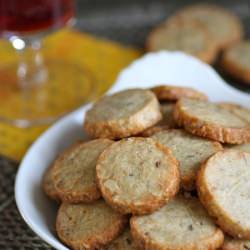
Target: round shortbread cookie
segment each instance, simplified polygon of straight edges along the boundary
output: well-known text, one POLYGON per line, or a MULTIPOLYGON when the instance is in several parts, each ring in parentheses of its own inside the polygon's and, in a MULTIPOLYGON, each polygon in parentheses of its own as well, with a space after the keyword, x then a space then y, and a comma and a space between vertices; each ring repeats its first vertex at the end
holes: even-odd
POLYGON ((174 155, 179 162, 180 166, 181 186, 187 190, 191 190, 195 189, 195 185, 196 177, 198 171, 202 163, 215 153, 223 149, 220 143, 216 142, 203 138, 192 135, 181 129, 171 129, 167 130, 161 131, 153 135, 152 138, 156 140, 165 146, 171 149, 174 155))
POLYGON ((55 162, 52 171, 54 185, 57 192, 61 200, 67 202, 73 203, 84 202, 91 202, 96 200, 100 198, 101 194, 97 187, 96 180, 96 166, 97 160, 99 156, 104 150, 106 148, 111 145, 113 141, 106 139, 97 139, 90 141, 76 144, 60 156, 55 162))
POLYGON ((146 46, 149 51, 169 50, 170 51, 182 51, 189 54, 197 57, 201 60, 208 63, 213 63, 216 57, 217 53, 217 46, 214 42, 210 34, 204 26, 199 23, 192 21, 187 22, 177 17, 175 20, 164 23, 155 28, 149 35, 147 39, 146 46))
POLYGON ((176 127, 173 114, 175 105, 174 103, 162 103, 160 106, 161 111, 163 119, 154 126, 147 129, 141 133, 140 132, 140 136, 147 137, 148 137, 154 134, 154 133, 167 129, 176 127))
POLYGON ((138 249, 135 244, 131 236, 131 234, 129 228, 127 228, 123 233, 122 235, 121 235, 116 239, 111 242, 111 244, 101 250, 136 250, 138 249))
POLYGON ((57 217, 56 222, 56 227, 57 233, 60 239, 67 245, 75 250, 91 249, 89 250, 97 249, 109 243, 117 237, 122 231, 125 227, 128 219, 124 216, 117 213, 110 208, 102 199, 92 204, 70 204, 64 203, 60 206, 57 217))
POLYGON ((237 116, 244 120, 250 124, 250 111, 249 109, 237 104, 232 103, 228 103, 224 102, 226 103, 220 103, 218 104, 232 112, 233 113, 237 116))
POLYGON ((178 163, 172 154, 170 150, 150 138, 142 138, 137 137, 125 139, 116 142, 104 151, 99 158, 96 168, 97 174, 97 182, 104 198, 113 208, 122 213, 143 214, 149 213, 161 207, 172 197, 176 194, 179 188, 179 183, 180 179, 179 174, 178 163))
POLYGON ((199 202, 197 198, 186 198, 179 196, 177 196, 162 208, 150 215, 138 216, 132 217, 130 221, 132 236, 135 242, 141 249, 150 250, 152 249, 157 250, 175 250, 212 249, 216 249, 222 245, 224 237, 222 231, 218 228, 215 225, 199 202))
POLYGON ((187 98, 203 100, 208 100, 208 97, 204 94, 192 88, 188 87, 184 87, 167 85, 161 85, 159 86, 158 86, 151 88, 151 91, 155 94, 159 101, 177 101, 182 98, 187 98))
POLYGON ((221 105, 204 101, 191 99, 182 99, 177 102, 175 109, 174 116, 175 120, 179 126, 183 126, 186 130, 193 134, 204 137, 224 143, 235 144, 239 144, 244 143, 250 141, 250 127, 249 123, 234 114, 226 108, 222 107, 221 105))
POLYGON ((94 105, 86 114, 84 125, 84 127, 89 134, 95 137, 119 138, 128 137, 132 135, 135 135, 152 126, 162 119, 159 102, 153 93, 149 90, 137 89, 129 89, 110 96, 106 96, 97 101, 94 105))
POLYGON ((224 53, 221 61, 221 65, 224 71, 231 76, 237 79, 242 81, 247 84, 250 84, 250 40, 246 41, 243 41, 235 45, 230 48, 224 53))
POLYGON ((222 49, 224 49, 238 41, 242 38, 244 34, 244 30, 243 25, 238 17, 226 9, 219 6, 208 4, 198 4, 186 7, 175 14, 177 15, 173 17, 173 19, 178 18, 182 18, 187 21, 193 20, 199 22, 204 25, 207 30, 209 31, 217 45, 222 49))
POLYGON ((221 250, 250 250, 250 240, 244 240, 236 239, 226 236, 222 247, 221 250))
POLYGON ((42 183, 42 187, 46 195, 50 198, 54 200, 59 201, 60 199, 57 191, 54 184, 52 172, 53 172, 52 169, 53 166, 50 166, 46 171, 43 177, 42 183))
POLYGON ((249 211, 250 207, 250 184, 249 180, 250 176, 250 153, 242 152, 235 150, 225 150, 217 153, 208 159, 206 163, 205 162, 198 173, 197 182, 197 187, 200 200, 207 209, 210 215, 214 217, 218 225, 227 233, 235 237, 246 239, 250 239, 250 215, 249 211))

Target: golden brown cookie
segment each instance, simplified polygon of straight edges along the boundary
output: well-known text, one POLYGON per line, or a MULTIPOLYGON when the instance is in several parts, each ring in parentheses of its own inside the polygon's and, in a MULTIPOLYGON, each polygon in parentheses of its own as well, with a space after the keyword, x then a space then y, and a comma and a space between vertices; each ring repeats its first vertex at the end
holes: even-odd
POLYGON ((133 216, 130 221, 131 231, 133 238, 140 248, 138 249, 152 250, 150 249, 159 250, 175 250, 216 249, 222 245, 224 236, 222 231, 217 227, 215 225, 204 209, 196 198, 190 198, 188 199, 181 196, 177 196, 162 208, 150 215, 138 216, 133 216))
POLYGON ((160 108, 162 115, 162 120, 160 121, 154 126, 147 129, 141 133, 139 135, 143 137, 148 137, 152 135, 157 132, 167 129, 176 127, 173 114, 175 105, 174 103, 161 103, 160 108))
POLYGON ((58 236, 66 245, 75 250, 83 250, 87 249, 91 250, 98 249, 103 246, 109 243, 117 237, 124 229, 126 225, 127 221, 126 217, 117 213, 110 208, 103 200, 99 200, 92 204, 72 204, 62 203, 59 209, 56 221, 56 228, 58 236))
POLYGON ((225 103, 220 103, 221 106, 227 109, 233 113, 238 116, 242 119, 247 121, 250 125, 250 111, 249 109, 238 104, 233 103, 229 103, 223 102, 225 103))
POLYGON ((42 186, 43 190, 48 197, 54 200, 59 201, 60 199, 57 190, 55 188, 54 182, 52 176, 52 167, 54 166, 50 166, 46 171, 43 178, 42 182, 42 186))
POLYGON ((181 18, 187 21, 191 20, 200 22, 209 32, 212 35, 213 39, 219 47, 219 48, 224 49, 236 42, 241 40, 244 34, 244 30, 243 25, 238 17, 226 9, 216 5, 208 4, 197 4, 195 5, 186 7, 178 12, 174 18, 181 18))
POLYGON ((166 85, 162 85, 158 86, 151 88, 151 90, 157 97, 159 101, 177 101, 182 98, 186 98, 204 100, 208 100, 208 98, 205 94, 201 93, 201 92, 189 87, 185 87, 166 85))
POLYGON ((111 145, 113 141, 106 139, 98 139, 90 141, 76 144, 64 153, 55 161, 52 172, 54 185, 57 193, 62 201, 73 203, 84 202, 92 202, 100 198, 101 194, 97 187, 96 180, 96 165, 98 157, 102 153, 104 149, 111 145))
POLYGON ((225 52, 223 55, 221 62, 222 69, 228 74, 234 78, 235 78, 247 84, 250 84, 250 42, 249 40, 247 41, 243 41, 231 47, 227 50, 225 52))
POLYGON ((162 117, 158 100, 151 91, 140 89, 129 89, 109 96, 105 96, 95 103, 93 107, 87 112, 84 124, 84 127, 89 134, 95 137, 117 138, 121 138, 135 135, 156 124, 162 117))
POLYGON ((172 197, 176 194, 179 188, 179 183, 180 179, 179 172, 178 163, 172 154, 170 150, 150 138, 143 138, 136 137, 126 139, 116 142, 104 151, 99 158, 96 169, 97 173, 97 181, 104 198, 114 209, 122 213, 143 214, 149 213, 161 207, 172 197))
POLYGON ((220 143, 216 142, 203 138, 192 135, 181 129, 170 129, 155 133, 152 138, 156 140, 163 145, 171 149, 174 155, 179 162, 180 163, 181 185, 184 189, 189 190, 195 189, 195 185, 196 177, 198 171, 202 163, 209 157, 215 153, 223 149, 220 143))
POLYGON ((237 116, 227 109, 222 107, 221 105, 204 101, 191 99, 182 99, 177 102, 175 109, 174 116, 175 120, 179 126, 183 126, 187 131, 193 134, 204 137, 224 143, 235 144, 239 144, 244 143, 250 141, 250 128, 249 123, 237 116))
POLYGON ((101 250, 136 250, 138 249, 135 244, 131 236, 130 230, 128 227, 123 233, 123 234, 118 237, 118 238, 114 240, 107 246, 103 249, 101 250))
POLYGON ((250 240, 244 240, 236 239, 226 236, 222 247, 221 249, 224 250, 250 250, 250 240))
POLYGON ((198 173, 197 182, 197 186, 199 197, 201 201, 211 216, 213 216, 216 222, 225 232, 234 237, 245 239, 250 239, 250 215, 249 211, 250 207, 250 185, 249 181, 250 173, 250 153, 242 152, 235 150, 225 150, 217 153, 208 159, 206 163, 205 162, 198 173))
POLYGON ((197 22, 193 21, 185 21, 179 18, 175 18, 175 19, 162 24, 155 28, 149 35, 147 39, 146 46, 149 51, 157 51, 161 50, 176 51, 182 51, 186 53, 194 56, 207 63, 213 63, 215 59, 217 54, 218 48, 210 34, 205 27, 201 24, 197 22))

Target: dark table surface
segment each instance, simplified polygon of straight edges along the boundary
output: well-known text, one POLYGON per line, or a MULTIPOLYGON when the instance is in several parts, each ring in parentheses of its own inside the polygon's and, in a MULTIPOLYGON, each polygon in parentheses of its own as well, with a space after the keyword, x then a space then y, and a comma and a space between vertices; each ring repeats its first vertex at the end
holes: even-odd
MULTIPOLYGON (((77 26, 78 29, 89 32, 127 44, 143 48, 144 40, 151 28, 163 20, 168 16, 172 14, 179 8, 183 6, 198 1, 170 1, 156 0, 154 1, 142 0, 77 0, 78 10, 78 14, 79 20, 77 26)), ((52 248, 45 243, 29 229, 22 219, 17 210, 14 198, 14 181, 18 163, 0 156, 0 239, 0 249, 9 250, 43 250, 52 248)), ((212 2, 223 5, 240 16, 245 26, 247 36, 250 38, 250 0, 222 0, 220 1, 205 1, 212 2)), ((234 87, 250 93, 250 88, 227 77, 228 82, 234 87)))

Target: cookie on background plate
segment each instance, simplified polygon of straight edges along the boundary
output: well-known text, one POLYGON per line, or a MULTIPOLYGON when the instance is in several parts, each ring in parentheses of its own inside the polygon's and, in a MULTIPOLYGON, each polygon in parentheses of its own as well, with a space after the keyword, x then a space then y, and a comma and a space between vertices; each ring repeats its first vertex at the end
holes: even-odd
POLYGON ((98 249, 103 246, 109 243, 113 240, 119 236, 126 226, 127 222, 127 218, 123 215, 121 215, 112 210, 103 200, 99 200, 92 204, 74 204, 62 203, 59 209, 56 221, 56 229, 58 236, 64 243, 70 247, 75 250, 82 250, 84 249, 88 250, 98 249))
POLYGON ((96 180, 96 166, 97 160, 99 156, 104 150, 106 148, 111 145, 113 141, 106 139, 96 139, 88 142, 78 143, 67 150, 56 160, 53 166, 52 171, 52 176, 54 185, 57 193, 62 201, 67 202, 73 203, 84 202, 92 202, 100 198, 101 194, 97 187, 96 180))
POLYGON ((192 5, 182 9, 175 14, 171 19, 181 18, 187 21, 193 20, 201 23, 209 31, 213 38, 213 39, 219 48, 224 49, 233 44, 241 40, 244 35, 244 29, 243 25, 241 21, 238 17, 228 10, 224 8, 217 5, 209 4, 195 4, 197 5, 192 5))
POLYGON ((177 161, 169 149, 158 143, 154 140, 150 138, 143 138, 135 137, 122 140, 114 143, 101 154, 98 160, 96 168, 97 174, 97 183, 105 200, 117 211, 126 214, 144 214, 153 212, 161 207, 171 198, 176 194, 179 188, 180 175, 177 161))
POLYGON ((156 140, 163 145, 171 149, 174 155, 179 162, 180 163, 181 185, 184 189, 188 190, 192 190, 196 188, 195 182, 197 173, 202 163, 209 157, 215 153, 223 149, 220 143, 203 138, 192 135, 181 129, 169 129, 153 134, 152 138, 156 140))
POLYGON ((189 87, 184 87, 168 85, 161 85, 151 88, 151 90, 157 97, 159 101, 177 101, 182 98, 186 98, 204 100, 208 100, 208 97, 203 93, 199 91, 189 87))
POLYGON ((183 20, 179 18, 174 18, 176 19, 161 24, 152 31, 149 35, 146 42, 146 46, 149 51, 157 51, 161 50, 176 51, 182 51, 186 53, 194 56, 207 63, 211 64, 215 61, 217 54, 218 49, 206 27, 199 23, 194 21, 189 21, 183 20))
POLYGON ((250 239, 250 184, 249 180, 250 176, 250 153, 242 152, 235 150, 224 150, 215 154, 205 162, 198 173, 197 182, 198 195, 202 203, 206 208, 209 214, 214 217, 215 221, 225 232, 234 237, 244 239, 250 239))
POLYGON ((228 74, 234 78, 240 80, 245 83, 250 85, 250 40, 246 40, 248 41, 243 41, 231 47, 227 50, 225 52, 222 57, 221 64, 223 70, 228 74))
POLYGON ((134 240, 141 249, 151 250, 149 249, 160 250, 171 250, 175 249, 182 250, 205 249, 218 249, 223 243, 224 236, 223 233, 214 223, 200 203, 197 198, 185 198, 179 195, 172 200, 159 210, 149 215, 139 216, 134 216, 130 219, 131 231, 134 240))
POLYGON ((96 102, 91 109, 87 111, 84 123, 84 127, 87 132, 94 137, 116 139, 135 135, 152 126, 162 119, 159 102, 153 93, 149 90, 137 89, 131 89, 119 92, 110 96, 105 96, 96 102))
POLYGON ((226 108, 223 107, 219 104, 199 100, 189 99, 182 99, 177 102, 175 109, 174 116, 175 120, 178 125, 183 127, 189 132, 196 135, 207 138, 224 143, 235 144, 240 144, 250 142, 250 127, 249 123, 245 120, 236 115, 226 108))

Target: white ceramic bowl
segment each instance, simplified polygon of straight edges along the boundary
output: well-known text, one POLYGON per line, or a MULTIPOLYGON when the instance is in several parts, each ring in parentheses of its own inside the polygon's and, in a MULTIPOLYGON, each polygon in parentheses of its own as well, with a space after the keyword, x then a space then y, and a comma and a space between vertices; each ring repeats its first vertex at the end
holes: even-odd
MULTIPOLYGON (((84 117, 86 110, 91 106, 89 105, 77 110, 59 121, 44 133, 33 145, 24 157, 17 174, 15 186, 15 195, 18 208, 23 218, 33 231, 49 244, 57 249, 64 250, 69 249, 59 241, 57 237, 54 229, 57 206, 45 196, 41 188, 41 183, 42 177, 47 168, 62 150, 75 141, 85 136, 82 127, 84 117)), ((109 93, 114 92, 127 88, 138 87, 147 87, 162 83, 190 86, 206 93, 212 101, 231 101, 236 102, 250 108, 250 95, 241 92, 231 87, 224 82, 211 67, 190 56, 177 52, 159 52, 149 54, 137 60, 121 73, 116 83, 109 93)))

